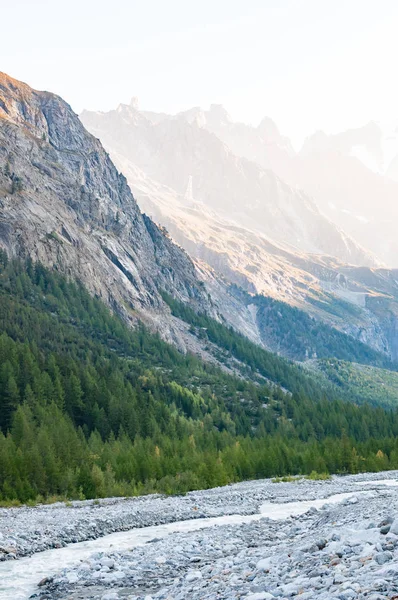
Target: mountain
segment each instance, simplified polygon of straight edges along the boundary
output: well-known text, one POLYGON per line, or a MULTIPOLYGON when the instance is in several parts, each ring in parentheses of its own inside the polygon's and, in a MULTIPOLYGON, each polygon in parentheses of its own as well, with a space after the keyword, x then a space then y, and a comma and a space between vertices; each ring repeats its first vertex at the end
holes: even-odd
POLYGON ((118 172, 99 141, 87 132, 68 104, 53 93, 36 91, 4 74, 0 75, 0 245, 11 256, 30 257, 71 277, 78 277, 90 291, 132 322, 138 318, 162 330, 164 336, 176 339, 183 346, 184 332, 179 332, 168 317, 168 312, 159 293, 160 288, 205 310, 212 310, 208 297, 189 257, 147 217, 141 213, 124 176, 118 172))
MULTIPOLYGON (((252 307, 227 291, 230 281, 223 281, 214 271, 203 266, 197 270, 185 251, 173 244, 166 231, 157 227, 151 219, 141 213, 123 175, 118 172, 98 140, 87 132, 77 117, 63 100, 48 92, 38 92, 2 74, 1 90, 0 137, 1 141, 0 198, 0 243, 10 256, 32 259, 79 280, 95 295, 103 300, 129 322, 143 321, 183 349, 189 348, 213 360, 203 346, 178 319, 172 318, 160 292, 168 292, 176 299, 190 303, 196 310, 224 318, 256 342, 273 350, 273 344, 268 344, 260 330, 252 307)), ((162 201, 164 189, 155 188, 154 196, 162 201)), ((276 259, 277 268, 283 271, 283 264, 276 259)), ((244 254, 250 255, 250 248, 242 248, 244 254)), ((233 228, 229 230, 233 237, 237 231, 233 228)))
POLYGON ((296 168, 284 172, 284 176, 290 183, 294 182, 310 193, 314 194, 321 211, 376 255, 386 264, 393 267, 397 265, 397 254, 398 248, 393 224, 398 215, 396 199, 398 191, 398 183, 383 173, 383 162, 385 158, 382 145, 381 132, 377 125, 372 123, 358 130, 352 130, 333 136, 327 136, 321 133, 316 134, 307 140, 297 158, 296 168))
MULTIPOLYGON (((317 322, 297 308, 244 291, 203 262, 194 264, 185 251, 174 243, 164 229, 142 214, 127 184, 98 140, 88 133, 66 102, 51 93, 39 92, 2 74, 0 87, 0 504, 140 494, 154 492, 179 493, 255 477, 313 472, 369 470, 397 466, 395 444, 398 427, 394 376, 386 396, 378 398, 378 407, 360 406, 362 386, 345 384, 318 365, 311 370, 262 347, 273 343, 301 360, 311 353, 326 361, 333 355, 369 366, 393 368, 386 351, 381 352, 317 322), (380 462, 378 448, 384 448, 380 462)), ((356 298, 356 307, 371 300, 385 316, 384 303, 395 283, 390 273, 362 267, 361 276, 365 293, 351 277, 359 268, 343 264, 333 286, 356 298)), ((301 261, 327 273, 336 259, 296 253, 275 243, 273 273, 291 261, 289 277, 301 261)), ((359 318, 355 308, 328 292, 311 291, 313 310, 327 311, 339 318, 359 318)), ((159 190, 162 203, 171 195, 196 207, 190 186, 184 195, 143 176, 151 201, 159 190)), ((208 133, 227 164, 241 165, 213 134, 208 133)), ((161 169, 162 154, 170 153, 168 142, 155 161, 165 178, 170 158, 161 169)), ((143 161, 154 164, 150 146, 142 143, 143 161)), ((220 234, 230 226, 230 243, 238 228, 219 220, 220 234)), ((207 227, 222 218, 205 209, 207 227)), ((264 237, 264 251, 271 255, 272 243, 264 237)), ((202 147, 200 163, 209 166, 202 147)), ((261 234, 253 231, 255 242, 259 247, 261 234)), ((137 182, 144 172, 136 167, 137 182)), ((244 227, 241 242, 248 243, 244 227)), ((152 133, 140 130, 143 139, 152 133)))
POLYGON ((398 123, 390 123, 386 124, 371 121, 364 126, 350 129, 334 134, 327 135, 323 131, 319 131, 305 140, 301 151, 302 155, 332 151, 347 157, 352 157, 357 159, 373 172, 393 179, 394 164, 398 153, 398 123))
POLYGON ((347 157, 351 156, 360 160, 363 164, 376 173, 383 173, 385 159, 383 145, 383 132, 379 125, 375 122, 370 122, 362 127, 348 130, 332 135, 327 135, 323 131, 319 131, 305 140, 301 153, 303 156, 330 151, 336 152, 347 157))
MULTIPOLYGON (((282 166, 294 159, 296 154, 289 139, 281 134, 275 122, 270 117, 265 117, 257 127, 234 121, 222 106, 213 104, 208 111, 196 108, 178 114, 190 123, 196 122, 198 126, 203 128, 213 133, 229 147, 236 156, 247 159, 260 165, 265 169, 270 170, 277 174, 282 166)), ((153 119, 153 113, 150 113, 149 118, 153 119)))
MULTIPOLYGON (((222 105, 212 104, 208 111, 196 108, 178 114, 192 124, 196 122, 198 126, 212 132, 229 147, 236 156, 245 158, 260 165, 264 168, 276 171, 274 163, 279 160, 284 162, 289 157, 294 157, 295 153, 290 141, 287 137, 281 135, 276 124, 272 119, 265 117, 256 128, 239 122, 234 122, 222 105)), ((154 121, 153 113, 143 113, 154 121)))
MULTIPOLYGON (((295 152, 288 138, 280 134, 276 124, 267 117, 257 127, 233 122, 224 109, 212 106, 209 111, 194 109, 180 114, 190 122, 196 121, 200 127, 212 132, 231 148, 236 155, 254 162, 266 169, 270 169, 280 178, 295 189, 299 188, 312 198, 320 212, 385 264, 395 268, 398 248, 395 235, 394 224, 398 214, 396 199, 398 192, 398 129, 396 125, 387 127, 371 122, 364 126, 332 135, 319 131, 306 140, 300 152, 295 152)), ((329 249, 326 253, 334 255, 346 262, 356 263, 329 249)))
MULTIPOLYGON (((254 296, 263 294, 307 312, 314 318, 351 336, 394 359, 398 359, 398 338, 397 334, 398 302, 397 274, 395 270, 348 265, 330 255, 302 251, 288 242, 301 230, 304 240, 309 231, 305 208, 299 206, 300 195, 274 177, 270 171, 263 171, 265 177, 289 191, 287 197, 279 194, 263 195, 269 211, 265 225, 256 206, 252 207, 259 220, 244 218, 243 212, 251 213, 249 193, 256 193, 248 178, 241 179, 243 163, 258 174, 260 169, 253 162, 241 161, 215 136, 216 124, 223 124, 225 131, 241 131, 244 125, 235 127, 224 111, 213 107, 208 113, 195 109, 176 118, 138 111, 135 104, 131 106, 122 105, 115 111, 107 113, 83 113, 81 117, 87 128, 100 137, 120 170, 124 173, 135 192, 142 208, 169 231, 172 237, 196 259, 201 274, 220 312, 228 322, 253 340, 274 351, 280 351, 294 358, 300 358, 301 354, 293 356, 263 329, 265 324, 258 316, 257 302, 243 302, 225 293, 225 285, 233 284, 254 296), (226 203, 230 201, 231 181, 238 182, 241 192, 232 198, 229 213, 226 203), (220 193, 214 195, 208 182, 215 179, 220 193), (208 132, 202 127, 210 123, 214 131, 208 132), (242 214, 238 217, 234 211, 239 209, 240 201, 242 214), (297 208, 294 218, 290 212, 292 206, 297 208), (200 175, 189 177, 193 171, 200 175)), ((281 151, 291 154, 293 150, 268 120, 260 127, 262 137, 269 135, 281 151)), ((352 243, 338 229, 331 227, 330 239, 345 246, 345 255, 351 254, 352 243)), ((247 128, 247 136, 260 140, 260 133, 254 128, 247 128)), ((322 226, 330 222, 320 219, 318 231, 323 233, 322 226)), ((310 356, 315 352, 309 343, 307 350, 310 356)), ((371 259, 362 255, 361 263, 371 259)), ((315 214, 308 203, 309 213, 315 214)), ((327 234, 318 236, 326 240, 327 234)))
POLYGON ((80 117, 84 125, 105 144, 108 149, 127 158, 150 178, 174 190, 179 194, 187 196, 187 201, 193 199, 231 221, 267 236, 273 241, 290 248, 312 253, 336 256, 345 262, 355 264, 377 265, 375 259, 320 214, 312 198, 301 191, 288 186, 272 172, 256 163, 237 156, 227 145, 195 119, 190 122, 183 113, 176 117, 162 118, 156 123, 131 105, 120 105, 116 110, 105 113, 83 112, 80 117))
MULTIPOLYGON (((347 266, 329 257, 295 251, 291 246, 276 243, 258 231, 229 221, 221 208, 216 212, 203 202, 193 200, 194 186, 184 194, 152 179, 131 161, 116 153, 115 158, 140 196, 140 204, 158 220, 169 227, 173 236, 197 261, 195 265, 184 251, 173 243, 167 232, 141 213, 124 176, 117 171, 100 142, 87 132, 65 101, 50 93, 35 90, 2 74, 0 128, 2 167, 0 171, 1 206, 0 243, 10 256, 29 257, 80 281, 95 295, 103 300, 129 322, 143 321, 183 349, 190 348, 212 360, 212 354, 181 320, 173 318, 163 298, 164 291, 180 302, 188 302, 196 311, 221 319, 264 347, 299 360, 314 356, 331 356, 382 365, 386 357, 397 359, 397 278, 393 272, 347 266), (295 323, 305 322, 305 315, 285 310, 283 305, 272 304, 272 314, 283 313, 298 342, 283 343, 274 318, 265 320, 261 293, 311 314, 320 342, 308 335, 306 342, 295 323), (368 351, 355 350, 345 337, 340 346, 351 350, 338 354, 336 342, 325 343, 325 336, 333 340, 335 335, 334 327, 380 353, 366 358, 368 351), (324 321, 329 328, 322 333, 316 321, 324 321)), ((110 115, 114 135, 119 135, 151 173, 157 167, 163 178, 171 177, 176 188, 180 180, 177 167, 183 161, 182 146, 191 152, 190 164, 201 167, 204 190, 207 170, 216 177, 220 159, 236 166, 239 162, 216 136, 178 119, 160 118, 157 126, 133 106, 123 107, 110 115), (180 156, 172 175, 168 175, 171 137, 177 137, 176 154, 180 156), (208 139, 216 150, 212 167, 206 153, 208 139), (165 143, 160 144, 158 126, 167 122, 165 143), (156 160, 150 154, 159 142, 156 160)), ((279 198, 281 205, 274 220, 282 219, 285 203, 279 198)), ((267 129, 278 135, 269 123, 267 129)), ((237 168, 236 180, 242 182, 237 168)))

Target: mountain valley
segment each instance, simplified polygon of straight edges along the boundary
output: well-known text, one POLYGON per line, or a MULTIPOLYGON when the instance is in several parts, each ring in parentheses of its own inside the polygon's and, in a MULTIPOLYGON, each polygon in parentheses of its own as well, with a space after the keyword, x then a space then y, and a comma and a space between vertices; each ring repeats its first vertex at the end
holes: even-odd
POLYGON ((0 67, 0 600, 398 600, 398 198, 398 124, 396 90, 398 3, 388 0, 321 0, 162 2, 17 0, 2 4, 2 63, 0 67))
MULTIPOLYGON (((394 361, 397 357, 397 273, 395 269, 381 268, 378 260, 363 249, 319 213, 312 199, 283 184, 268 170, 253 161, 261 157, 259 145, 269 154, 269 146, 253 128, 233 123, 221 107, 213 107, 206 114, 198 109, 173 117, 140 111, 133 102, 108 113, 83 113, 80 118, 94 135, 99 136, 135 191, 141 207, 158 223, 166 227, 173 239, 198 261, 198 268, 224 318, 254 340, 273 350, 278 349, 266 337, 256 316, 255 302, 236 307, 219 281, 239 286, 251 295, 262 294, 287 303, 388 355, 394 361), (261 169, 272 185, 262 189, 260 198, 253 205, 252 198, 256 196, 258 176, 261 169), (251 148, 244 158, 237 158, 225 144, 229 142, 235 151, 240 139, 243 148, 251 148), (235 212, 235 206, 241 206, 245 213, 254 215, 245 220, 243 214, 235 212), (244 183, 229 187, 233 181, 243 181, 241 160, 245 165, 244 183), (239 192, 239 202, 235 195, 240 185, 245 188, 239 192), (178 149, 170 154, 170 147, 178 149)), ((284 165, 291 160, 293 149, 270 122, 264 121, 258 130, 270 138, 271 150, 276 145, 284 151, 284 165)))

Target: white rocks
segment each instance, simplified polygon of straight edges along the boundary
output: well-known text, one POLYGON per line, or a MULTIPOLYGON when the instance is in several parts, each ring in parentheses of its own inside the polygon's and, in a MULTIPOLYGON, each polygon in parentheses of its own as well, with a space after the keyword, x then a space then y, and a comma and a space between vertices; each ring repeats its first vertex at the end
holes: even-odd
POLYGON ((358 497, 354 496, 352 497, 347 499, 347 503, 353 505, 358 503, 359 502, 358 497))
POLYGON ((155 562, 158 564, 165 564, 167 559, 166 558, 165 556, 158 556, 155 558, 155 562))
POLYGON ((190 571, 186 576, 186 581, 189 582, 195 581, 201 579, 202 579, 202 574, 200 571, 196 570, 192 571, 190 571))
POLYGON ((261 560, 257 562, 256 567, 257 570, 268 571, 271 565, 271 558, 269 557, 267 558, 261 559, 261 560))
POLYGON ((78 582, 79 581, 79 577, 78 574, 72 571, 67 574, 67 577, 68 583, 73 584, 78 582))
POLYGON ((101 598, 101 600, 119 600, 119 594, 116 592, 106 592, 101 598))
MULTIPOLYGON (((72 569, 66 570, 42 586, 38 598, 50 597, 59 600, 75 597, 87 600, 102 600, 103 595, 117 593, 120 599, 145 600, 146 595, 155 600, 216 600, 257 600, 284 599, 297 596, 304 600, 369 600, 371 596, 388 598, 398 594, 398 537, 393 534, 382 535, 379 526, 368 529, 370 521, 381 524, 390 519, 389 514, 398 515, 398 498, 392 489, 369 490, 364 497, 360 488, 355 486, 357 503, 330 504, 328 510, 310 511, 299 516, 280 520, 260 519, 235 525, 229 524, 192 531, 179 531, 161 527, 145 537, 145 529, 135 530, 132 535, 143 532, 144 545, 124 545, 130 550, 124 552, 112 536, 115 552, 96 552, 72 569)), ((70 514, 88 515, 87 522, 92 522, 90 511, 96 510, 96 524, 118 521, 122 525, 121 514, 126 515, 125 506, 136 518, 157 520, 163 507, 163 513, 173 509, 176 515, 198 513, 217 514, 242 510, 247 513, 252 505, 254 512, 264 500, 280 501, 280 506, 288 500, 300 501, 335 494, 338 490, 352 494, 353 483, 360 477, 335 478, 330 482, 311 482, 275 484, 268 482, 249 482, 171 499, 155 497, 125 501, 105 501, 104 506, 94 508, 83 503, 70 514), (192 512, 192 506, 200 508, 192 512)), ((44 511, 34 509, 30 516, 38 515, 37 522, 31 524, 32 530, 39 531, 44 511)), ((72 518, 67 525, 74 528, 72 518)), ((48 521, 44 521, 48 532, 48 521)))
POLYGON ((395 519, 392 523, 388 532, 398 536, 398 519, 395 519))
POLYGON ((353 589, 349 588, 348 588, 338 596, 340 600, 355 600, 358 596, 356 592, 353 589))
POLYGON ((115 563, 115 562, 113 559, 105 557, 100 560, 100 564, 104 567, 108 567, 110 569, 114 567, 115 563))

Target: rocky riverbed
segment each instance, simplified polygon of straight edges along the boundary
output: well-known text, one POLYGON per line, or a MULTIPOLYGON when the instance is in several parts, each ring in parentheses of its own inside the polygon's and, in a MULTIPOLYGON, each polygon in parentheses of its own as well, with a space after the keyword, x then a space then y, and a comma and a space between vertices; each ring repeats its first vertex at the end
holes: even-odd
MULTIPOLYGON (((68 552, 76 550, 72 567, 63 568, 61 555, 56 569, 48 563, 48 578, 34 593, 36 598, 52 600, 119 600, 131 598, 143 600, 232 599, 265 600, 271 598, 283 599, 299 596, 301 600, 335 598, 346 600, 361 598, 373 600, 398 597, 398 487, 377 483, 381 479, 395 480, 398 472, 384 474, 337 477, 325 482, 304 480, 288 483, 273 483, 269 480, 243 483, 175 498, 150 497, 127 500, 109 500, 42 507, 3 510, 0 519, 1 543, 16 549, 4 555, 18 557, 47 548, 84 539, 97 538, 113 531, 197 518, 206 519, 228 515, 250 515, 235 524, 224 524, 221 517, 216 526, 205 520, 190 525, 208 525, 205 529, 182 531, 178 523, 159 530, 162 537, 157 537, 152 528, 137 542, 134 535, 118 545, 118 539, 131 534, 116 534, 112 549, 98 538, 92 552, 79 553, 80 544, 69 546, 68 552), (309 508, 313 500, 317 507, 309 508)), ((0 598, 12 598, 17 596, 1 596, 1 580, 14 565, 23 567, 40 555, 4 563, 0 567, 0 598)), ((63 550, 46 551, 46 557, 63 550)), ((18 593, 18 577, 16 573, 15 592, 18 593)))

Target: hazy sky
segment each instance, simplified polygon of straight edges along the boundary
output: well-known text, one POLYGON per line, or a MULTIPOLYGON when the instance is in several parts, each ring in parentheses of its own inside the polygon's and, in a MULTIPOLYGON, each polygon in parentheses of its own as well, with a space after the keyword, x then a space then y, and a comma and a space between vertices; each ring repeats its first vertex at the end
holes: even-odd
POLYGON ((47 89, 61 94, 78 113, 83 109, 107 110, 138 95, 141 108, 173 112, 199 105, 206 107, 211 103, 223 103, 234 118, 256 125, 266 115, 274 119, 283 133, 289 135, 296 145, 307 135, 320 128, 330 132, 364 124, 370 120, 393 121, 398 120, 398 0, 199 0, 63 0, 14 0, 1 7, 2 27, 0 69, 38 89, 47 89))

